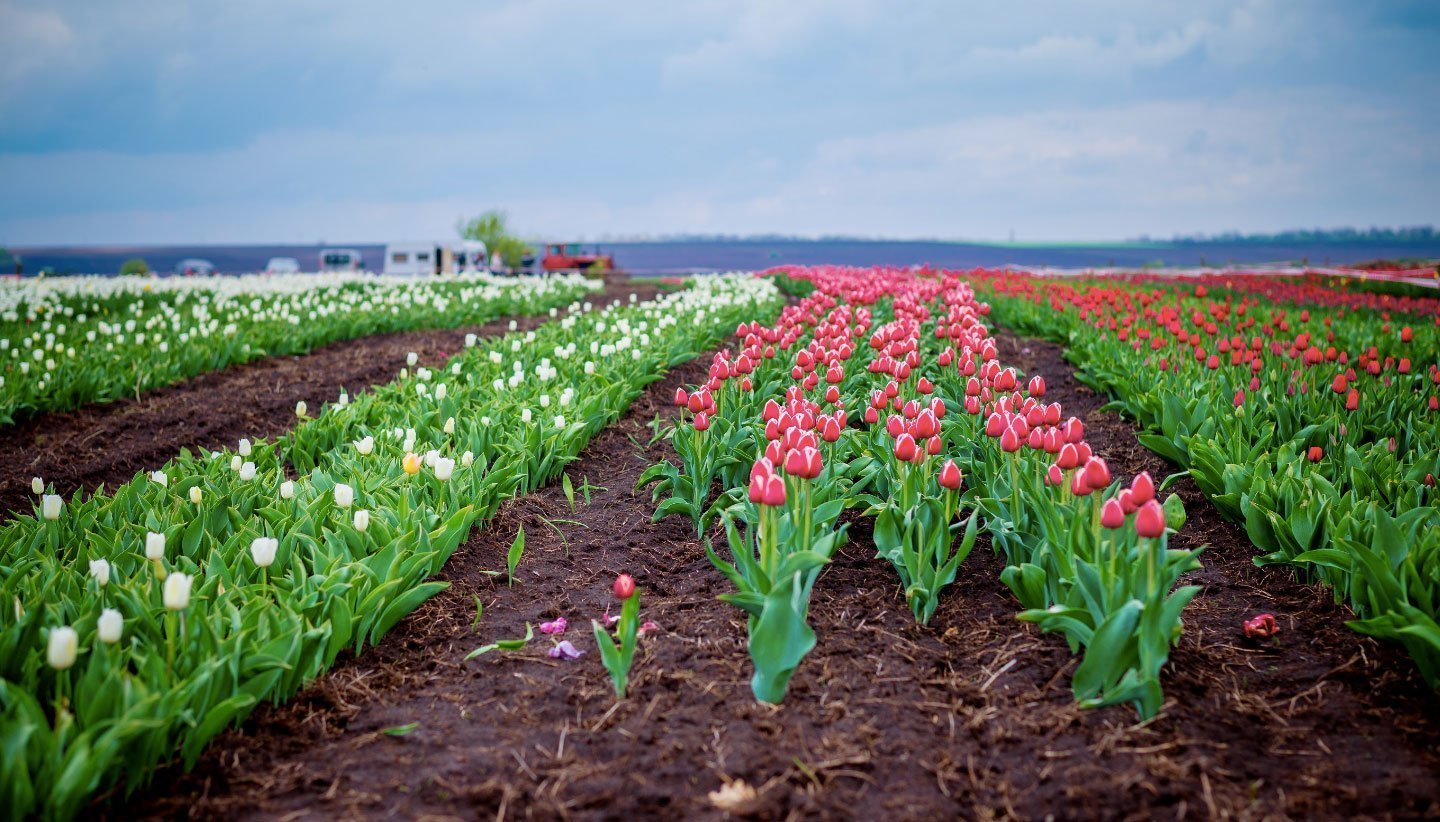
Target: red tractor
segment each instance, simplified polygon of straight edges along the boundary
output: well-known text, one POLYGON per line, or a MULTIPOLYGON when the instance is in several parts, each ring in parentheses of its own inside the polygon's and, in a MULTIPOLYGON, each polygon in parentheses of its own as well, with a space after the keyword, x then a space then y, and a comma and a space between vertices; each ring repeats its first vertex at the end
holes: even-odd
POLYGON ((602 273, 614 270, 614 255, 601 253, 598 247, 585 248, 579 243, 547 244, 542 264, 543 270, 547 272, 570 271, 602 273))

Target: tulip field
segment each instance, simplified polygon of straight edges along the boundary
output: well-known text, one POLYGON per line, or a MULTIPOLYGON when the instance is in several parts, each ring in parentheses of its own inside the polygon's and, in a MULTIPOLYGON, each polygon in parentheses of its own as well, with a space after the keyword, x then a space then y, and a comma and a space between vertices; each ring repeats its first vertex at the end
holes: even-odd
POLYGON ((393 379, 298 408, 288 432, 215 450, 175 441, 175 456, 116 486, 68 493, 35 476, 32 509, 0 522, 0 814, 7 818, 198 816, 728 816, 1419 817, 1440 812, 1440 623, 1440 299, 1354 292, 1314 278, 1042 277, 1020 272, 786 267, 765 272, 694 277, 675 293, 605 302, 585 279, 240 278, 222 282, 58 280, 0 291, 0 424, 100 404, 250 361, 389 331, 470 327, 507 317, 544 316, 534 329, 465 337, 464 347, 431 363, 413 355, 393 379))

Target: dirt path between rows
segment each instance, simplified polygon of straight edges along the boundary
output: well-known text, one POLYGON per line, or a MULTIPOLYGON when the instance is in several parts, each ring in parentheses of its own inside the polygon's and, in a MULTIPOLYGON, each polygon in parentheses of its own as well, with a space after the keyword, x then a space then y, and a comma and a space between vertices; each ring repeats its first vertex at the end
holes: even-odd
MULTIPOLYGON (((1159 718, 1139 724, 1128 707, 1081 712, 1067 689, 1074 662, 1062 640, 1015 621, 1017 605, 998 579, 1002 563, 979 543, 928 629, 915 626, 888 565, 877 559, 864 521, 818 584, 811 612, 820 644, 801 667, 783 708, 753 702, 740 612, 713 599, 727 588, 682 520, 650 524, 648 497, 629 491, 641 471, 669 449, 644 446, 675 387, 703 378, 702 359, 650 387, 622 419, 600 435, 568 470, 577 488, 586 480, 606 487, 573 513, 555 485, 512 503, 461 547, 442 574, 453 584, 358 659, 348 659, 285 706, 262 706, 242 728, 217 738, 193 773, 165 772, 132 803, 100 807, 109 817, 276 818, 719 818, 709 795, 726 780, 740 779, 758 791, 734 815, 906 819, 947 817, 990 818, 1416 817, 1440 812, 1440 770, 1432 693, 1419 684, 1403 657, 1347 630, 1326 594, 1248 565, 1248 545, 1194 499, 1185 539, 1210 541, 1203 593, 1187 613, 1186 633, 1166 675, 1167 706, 1159 718), (616 704, 588 633, 588 620, 610 603, 609 583, 620 570, 635 574, 643 592, 643 613, 663 630, 642 640, 628 701, 616 704), (569 663, 548 659, 549 641, 538 635, 525 650, 461 661, 469 650, 563 614, 573 622, 566 637, 588 653, 569 663), (1259 609, 1275 611, 1285 629, 1277 646, 1249 645, 1240 636, 1239 621, 1259 609), (484 572, 504 568, 504 553, 522 523, 528 538, 515 587, 484 572), (476 596, 485 604, 478 632, 472 632, 476 596)), ((1053 397, 1086 419, 1090 437, 1120 475, 1144 468, 1165 473, 1121 420, 1094 411, 1102 402, 1069 377, 1055 345, 1005 340, 1005 358, 1044 372, 1053 397)))
MULTIPOLYGON (((392 381, 412 351, 419 355, 421 364, 434 365, 462 348, 467 333, 490 336, 506 333, 513 318, 523 331, 543 323, 547 317, 505 317, 476 327, 391 333, 335 342, 302 355, 271 357, 201 375, 185 382, 144 392, 139 398, 91 405, 70 412, 46 414, 0 430, 0 510, 0 522, 16 513, 31 513, 39 500, 31 491, 31 477, 40 476, 68 499, 79 488, 91 493, 102 484, 111 488, 133 479, 138 472, 157 469, 183 449, 234 447, 240 438, 274 438, 296 423, 295 404, 303 399, 313 408, 337 398, 342 388, 354 396, 375 384, 392 381)), ((651 299, 658 291, 654 284, 615 285, 589 299, 597 304, 614 299, 651 299)))

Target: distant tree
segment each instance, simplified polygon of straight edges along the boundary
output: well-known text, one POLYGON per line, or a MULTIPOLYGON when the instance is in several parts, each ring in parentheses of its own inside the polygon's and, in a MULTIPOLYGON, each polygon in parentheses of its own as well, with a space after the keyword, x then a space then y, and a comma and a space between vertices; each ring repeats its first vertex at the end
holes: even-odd
POLYGON ((463 239, 482 241, 491 254, 499 252, 505 265, 513 268, 520 266, 525 255, 529 250, 529 244, 508 231, 507 216, 504 211, 491 210, 469 220, 457 223, 457 230, 463 239))
POLYGON ((138 276, 150 273, 151 269, 146 261, 141 258, 131 258, 123 263, 119 273, 123 276, 138 276))

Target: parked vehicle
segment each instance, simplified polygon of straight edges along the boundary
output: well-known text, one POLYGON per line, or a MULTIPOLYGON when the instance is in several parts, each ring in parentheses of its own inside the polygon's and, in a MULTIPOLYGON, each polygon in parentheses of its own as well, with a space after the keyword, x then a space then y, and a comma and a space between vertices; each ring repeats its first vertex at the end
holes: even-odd
POLYGON ((383 272, 388 275, 405 276, 432 276, 442 274, 487 272, 487 248, 483 242, 468 240, 446 242, 426 241, 394 242, 387 245, 384 259, 383 272))
POLYGON ((542 267, 545 272, 568 271, 584 272, 593 269, 600 271, 614 270, 615 264, 613 255, 603 254, 597 246, 586 247, 578 243, 550 244, 546 246, 546 253, 542 262, 542 267))
POLYGON ((216 273, 216 268, 211 261, 200 258, 185 258, 176 264, 174 270, 177 275, 188 276, 209 276, 216 273))
POLYGON ((363 255, 358 250, 347 248, 325 248, 319 253, 320 272, 351 271, 360 271, 364 269, 363 255))
POLYGON ((301 270, 298 260, 292 257, 274 257, 269 260, 265 266, 264 273, 271 274, 280 274, 299 273, 301 270))

